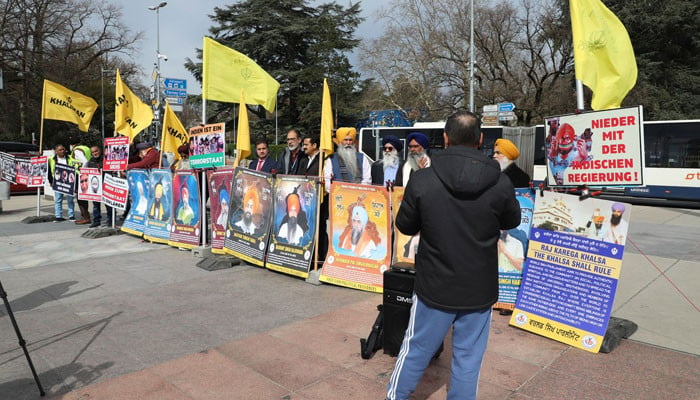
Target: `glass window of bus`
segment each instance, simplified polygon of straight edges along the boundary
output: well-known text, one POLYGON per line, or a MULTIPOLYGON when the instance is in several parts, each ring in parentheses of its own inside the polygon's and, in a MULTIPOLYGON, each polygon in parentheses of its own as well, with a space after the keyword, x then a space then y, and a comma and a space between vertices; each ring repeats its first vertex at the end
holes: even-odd
POLYGON ((647 167, 668 168, 697 168, 700 162, 700 120, 689 121, 646 122, 644 127, 645 147, 645 163, 647 167))

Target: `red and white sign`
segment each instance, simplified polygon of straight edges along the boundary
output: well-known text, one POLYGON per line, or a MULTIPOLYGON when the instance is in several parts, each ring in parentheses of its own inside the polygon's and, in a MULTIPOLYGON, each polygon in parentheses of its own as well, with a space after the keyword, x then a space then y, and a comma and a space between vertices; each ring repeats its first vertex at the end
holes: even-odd
POLYGON ((104 141, 104 149, 103 167, 104 171, 123 171, 127 168, 129 153, 129 138, 125 136, 117 136, 119 137, 105 138, 104 141))
POLYGON ((78 200, 82 200, 98 202, 102 202, 102 176, 101 171, 97 168, 90 168, 84 167, 79 170, 78 200))
POLYGON ((120 178, 107 174, 104 176, 103 189, 103 203, 108 206, 121 210, 125 210, 128 197, 128 183, 126 179, 120 178))
POLYGON ((46 179, 48 168, 48 156, 41 156, 37 157, 31 157, 31 174, 27 186, 30 187, 40 187, 44 185, 46 179))

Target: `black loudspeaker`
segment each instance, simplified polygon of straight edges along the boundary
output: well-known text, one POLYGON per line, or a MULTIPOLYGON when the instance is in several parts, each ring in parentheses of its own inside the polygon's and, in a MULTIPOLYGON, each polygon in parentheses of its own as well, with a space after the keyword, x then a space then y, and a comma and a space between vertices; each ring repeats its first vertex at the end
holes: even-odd
POLYGON ((384 353, 393 356, 398 355, 409 320, 415 277, 415 270, 408 268, 399 268, 393 267, 384 273, 383 282, 383 336, 382 345, 384 353))

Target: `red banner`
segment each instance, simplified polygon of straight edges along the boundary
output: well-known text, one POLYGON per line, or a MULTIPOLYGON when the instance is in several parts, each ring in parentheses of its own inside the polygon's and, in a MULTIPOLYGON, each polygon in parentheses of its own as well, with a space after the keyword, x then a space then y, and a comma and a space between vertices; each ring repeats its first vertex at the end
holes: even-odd
POLYGON ((125 170, 128 163, 129 151, 129 138, 126 136, 117 136, 119 137, 105 138, 104 141, 104 148, 103 171, 121 171, 125 170))

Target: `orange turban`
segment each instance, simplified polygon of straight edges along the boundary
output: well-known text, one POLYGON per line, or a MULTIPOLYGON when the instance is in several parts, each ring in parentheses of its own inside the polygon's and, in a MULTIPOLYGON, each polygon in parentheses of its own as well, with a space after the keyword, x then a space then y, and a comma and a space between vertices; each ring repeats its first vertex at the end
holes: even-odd
POLYGON ((292 207, 295 207, 297 212, 301 211, 300 210, 300 201, 299 196, 295 193, 291 193, 287 198, 287 213, 288 211, 288 214, 292 207))
POLYGON ((513 142, 507 139, 500 138, 495 141, 495 146, 498 146, 500 153, 506 156, 510 160, 516 160, 520 154, 518 149, 513 142))
POLYGON ((340 142, 348 136, 351 136, 352 139, 355 140, 357 133, 355 128, 347 127, 341 127, 337 129, 336 134, 335 136, 337 141, 340 142))
POLYGON ((258 214, 259 210, 259 199, 257 191, 254 187, 250 187, 245 193, 243 200, 243 204, 244 208, 247 205, 249 201, 253 201, 253 212, 258 214))

